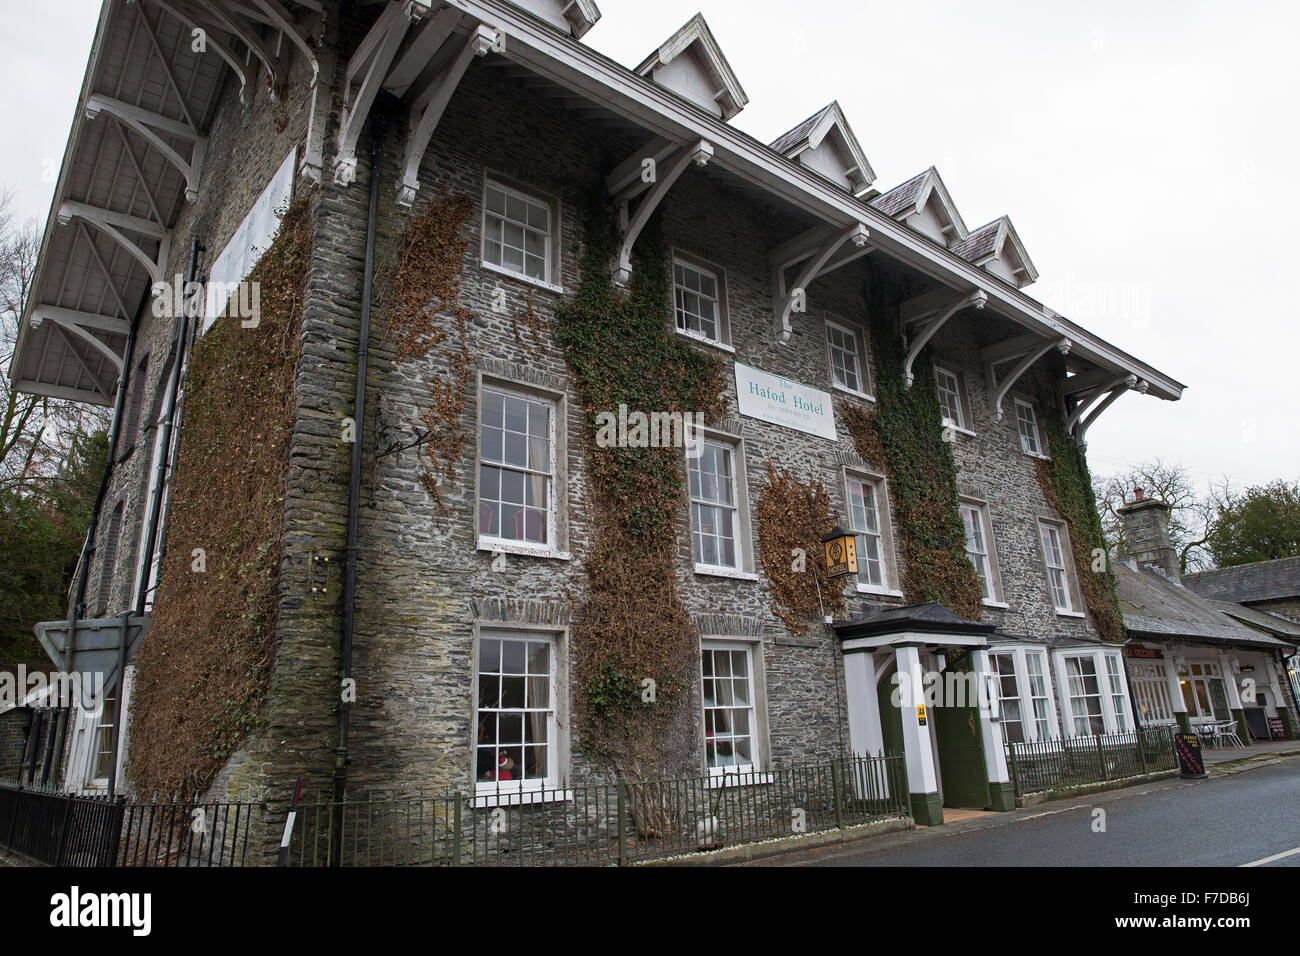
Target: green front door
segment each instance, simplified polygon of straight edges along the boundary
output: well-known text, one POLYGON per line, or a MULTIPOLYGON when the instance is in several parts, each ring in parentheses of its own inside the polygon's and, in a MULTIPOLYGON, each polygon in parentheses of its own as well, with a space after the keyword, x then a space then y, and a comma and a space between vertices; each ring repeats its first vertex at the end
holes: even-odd
POLYGON ((896 665, 891 663, 882 673, 878 683, 878 703, 884 751, 886 755, 897 754, 904 755, 905 749, 900 708, 893 702, 893 695, 897 686, 893 679, 897 671, 896 665))
MULTIPOLYGON (((972 691, 963 694, 965 706, 941 706, 933 708, 933 721, 939 759, 943 803, 945 807, 983 809, 989 807, 991 802, 977 701, 972 691)), ((941 703, 952 703, 952 689, 973 690, 974 682, 969 680, 970 654, 963 654, 959 661, 949 663, 943 674, 944 684, 939 698, 941 703), (947 676, 951 671, 959 679, 951 682, 947 676)))

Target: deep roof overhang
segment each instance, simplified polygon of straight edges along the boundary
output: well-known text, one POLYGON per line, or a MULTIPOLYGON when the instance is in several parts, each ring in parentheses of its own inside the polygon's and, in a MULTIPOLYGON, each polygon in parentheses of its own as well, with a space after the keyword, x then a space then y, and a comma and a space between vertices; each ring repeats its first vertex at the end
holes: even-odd
POLYGON ((648 133, 685 145, 705 138, 715 148, 712 162, 763 188, 768 193, 830 225, 847 228, 858 222, 867 226, 874 248, 947 286, 963 292, 984 291, 988 297, 987 307, 1049 340, 1069 339, 1073 345, 1070 357, 1111 373, 1133 375, 1148 385, 1147 393, 1172 401, 1180 398, 1185 385, 1066 319, 1010 285, 854 197, 767 146, 596 51, 543 24, 504 0, 448 0, 449 4, 511 37, 503 54, 540 76, 574 91, 637 124, 648 133))
POLYGON ((226 78, 236 75, 231 64, 239 64, 244 97, 269 95, 264 81, 270 73, 252 47, 283 71, 305 42, 303 20, 316 16, 321 6, 314 0, 254 0, 247 4, 215 0, 104 0, 44 233, 31 290, 8 373, 13 387, 20 392, 107 406, 113 404, 128 333, 165 267, 171 230, 201 174, 203 142, 226 78), (194 51, 194 23, 204 24, 207 52, 194 51), (282 52, 270 51, 278 35, 282 52), (294 20, 276 24, 286 14, 294 20))

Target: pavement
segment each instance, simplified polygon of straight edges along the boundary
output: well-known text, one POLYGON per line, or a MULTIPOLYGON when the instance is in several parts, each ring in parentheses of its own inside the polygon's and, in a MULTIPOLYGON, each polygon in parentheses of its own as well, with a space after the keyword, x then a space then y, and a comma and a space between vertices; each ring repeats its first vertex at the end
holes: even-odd
MULTIPOLYGON (((1233 866, 1300 867, 1300 756, 1272 747, 1207 767, 1209 777, 1201 780, 1164 779, 1136 787, 1093 794, 1005 813, 974 812, 958 822, 884 835, 880 838, 798 851, 737 865, 754 866, 1112 866, 1233 866)), ((1293 740, 1288 750, 1300 752, 1293 740)))

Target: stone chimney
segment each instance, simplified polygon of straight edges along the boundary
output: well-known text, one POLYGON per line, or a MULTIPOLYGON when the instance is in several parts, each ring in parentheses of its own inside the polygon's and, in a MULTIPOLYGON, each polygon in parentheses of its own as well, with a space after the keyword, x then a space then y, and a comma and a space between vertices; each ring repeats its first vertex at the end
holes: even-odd
POLYGON ((1169 534, 1169 521, 1170 507, 1160 499, 1146 498, 1142 488, 1134 488, 1135 500, 1117 509, 1123 521, 1130 556, 1143 568, 1157 571, 1176 581, 1181 577, 1178 556, 1169 534))

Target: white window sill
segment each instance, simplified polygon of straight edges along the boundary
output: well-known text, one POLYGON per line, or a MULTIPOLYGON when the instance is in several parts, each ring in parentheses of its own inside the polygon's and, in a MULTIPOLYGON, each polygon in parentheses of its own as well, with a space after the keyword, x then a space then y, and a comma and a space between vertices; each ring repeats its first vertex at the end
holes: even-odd
POLYGON ((863 594, 870 594, 889 597, 904 598, 903 592, 886 588, 858 583, 856 587, 857 592, 863 594))
POLYGON ((523 273, 515 272, 500 266, 481 260, 481 268, 487 271, 559 294, 564 294, 564 287, 531 277, 523 273))
POLYGON ((748 581, 758 581, 760 577, 755 573, 742 571, 734 568, 712 566, 696 563, 694 567, 694 572, 699 575, 713 576, 748 581))
POLYGON ((572 802, 574 795, 571 789, 542 789, 504 791, 477 791, 471 802, 473 809, 491 808, 501 806, 514 806, 544 803, 572 802))
POLYGON ((1003 610, 1009 609, 1009 603, 987 599, 983 599, 981 603, 983 606, 1003 610))
POLYGON ((514 541, 484 537, 480 536, 477 546, 477 550, 492 553, 499 552, 521 556, 567 561, 572 560, 572 553, 565 551, 558 551, 545 546, 530 545, 514 541))
POLYGON ((709 789, 715 789, 738 786, 763 785, 769 785, 773 783, 773 775, 770 773, 754 771, 746 771, 742 772, 712 773, 709 783, 709 789))
POLYGON ((832 383, 833 390, 868 402, 875 403, 876 399, 870 394, 857 390, 846 387, 837 383, 832 383))
POLYGON ((943 431, 951 428, 952 431, 968 437, 976 437, 976 433, 968 428, 958 425, 950 420, 945 420, 942 426, 943 431))
POLYGON ((1057 616, 1062 617, 1085 619, 1086 615, 1085 613, 1071 610, 1059 609, 1059 607, 1056 611, 1057 616))
POLYGON ((735 348, 728 344, 686 331, 674 326, 676 333, 686 339, 696 344, 702 345, 714 348, 731 354, 735 354, 735 348))
POLYGON ((1028 457, 1045 461, 1049 461, 1051 460, 1049 456, 1045 454, 1025 451, 1022 449, 1023 454, 1028 457))

